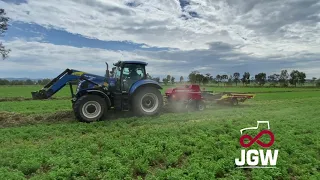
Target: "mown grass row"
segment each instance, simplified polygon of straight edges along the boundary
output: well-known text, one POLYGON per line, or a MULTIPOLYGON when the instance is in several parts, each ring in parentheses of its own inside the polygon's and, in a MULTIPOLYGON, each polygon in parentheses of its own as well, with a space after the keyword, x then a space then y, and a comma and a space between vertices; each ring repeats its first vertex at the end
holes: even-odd
MULTIPOLYGON (((203 112, 183 113, 165 113, 158 117, 148 117, 142 118, 130 117, 87 124, 74 121, 64 121, 55 123, 41 122, 36 124, 17 127, 9 127, 0 129, 0 178, 61 179, 130 179, 134 178, 157 179, 211 179, 215 178, 234 179, 320 179, 320 155, 319 108, 320 93, 316 92, 291 92, 289 93, 282 93, 260 94, 255 98, 238 107, 220 106, 215 106, 203 112), (239 143, 240 129, 247 127, 255 126, 257 120, 268 120, 276 139, 272 149, 279 149, 277 169, 253 169, 245 170, 235 168, 234 159, 240 157, 241 148, 239 143)), ((44 107, 36 113, 54 113, 46 111, 52 106, 68 108, 67 102, 56 100, 51 103, 37 105, 44 107)), ((26 109, 26 105, 33 106, 31 100, 22 105, 23 102, 2 102, 9 106, 18 106, 15 111, 25 114, 32 111, 26 109)), ((260 148, 255 144, 252 148, 260 148)))

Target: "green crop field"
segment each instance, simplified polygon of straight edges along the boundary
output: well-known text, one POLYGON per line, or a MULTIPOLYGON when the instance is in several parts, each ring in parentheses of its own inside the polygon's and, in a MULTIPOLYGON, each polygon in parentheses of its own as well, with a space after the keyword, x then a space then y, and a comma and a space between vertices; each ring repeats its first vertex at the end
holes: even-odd
MULTIPOLYGON (((267 88, 245 87, 206 87, 206 90, 216 91, 251 92, 257 93, 255 98, 233 107, 224 105, 212 105, 202 112, 182 112, 178 113, 164 112, 156 117, 134 117, 127 113, 112 114, 104 121, 92 123, 81 123, 76 121, 72 114, 68 88, 64 89, 55 95, 56 99, 48 100, 28 100, 31 96, 30 92, 42 88, 38 86, 0 86, 0 179, 169 179, 306 179, 320 179, 320 90, 313 88, 267 88), (270 148, 279 150, 276 168, 264 169, 246 169, 236 168, 235 159, 240 157, 241 148, 239 141, 240 135, 240 129, 257 125, 257 121, 269 121, 271 129, 275 136, 275 142, 270 148)), ((254 144, 250 149, 261 149, 260 145, 254 144)), ((269 141, 265 137, 262 141, 269 141)))

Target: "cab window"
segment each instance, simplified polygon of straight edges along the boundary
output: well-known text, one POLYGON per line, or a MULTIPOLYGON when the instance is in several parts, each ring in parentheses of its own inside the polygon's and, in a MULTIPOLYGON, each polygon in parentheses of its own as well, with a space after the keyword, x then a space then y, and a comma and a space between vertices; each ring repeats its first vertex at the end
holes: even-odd
POLYGON ((121 74, 121 70, 118 66, 115 71, 115 75, 114 76, 116 79, 120 79, 121 74))

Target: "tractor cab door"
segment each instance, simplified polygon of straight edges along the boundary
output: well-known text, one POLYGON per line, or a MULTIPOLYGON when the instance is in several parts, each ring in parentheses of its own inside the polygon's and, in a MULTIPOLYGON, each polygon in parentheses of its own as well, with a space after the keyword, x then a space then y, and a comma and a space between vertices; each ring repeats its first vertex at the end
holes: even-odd
POLYGON ((114 107, 119 110, 123 110, 124 111, 129 110, 129 91, 132 85, 136 82, 146 77, 144 65, 136 64, 125 64, 121 67, 117 67, 116 72, 115 70, 116 86, 114 93, 114 107))

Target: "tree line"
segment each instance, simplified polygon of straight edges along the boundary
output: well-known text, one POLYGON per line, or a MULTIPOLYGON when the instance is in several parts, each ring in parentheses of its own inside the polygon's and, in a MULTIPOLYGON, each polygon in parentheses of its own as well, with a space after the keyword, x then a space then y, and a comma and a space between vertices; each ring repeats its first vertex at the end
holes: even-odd
MULTIPOLYGON (((306 73, 296 70, 292 70, 290 73, 286 70, 280 70, 282 71, 278 74, 275 73, 268 76, 263 72, 256 74, 252 76, 249 72, 244 72, 241 77, 240 72, 236 72, 230 75, 225 74, 221 75, 219 74, 214 78, 208 73, 202 74, 197 71, 193 71, 188 75, 190 83, 195 83, 204 84, 213 83, 218 84, 218 86, 222 83, 225 85, 230 85, 234 83, 237 85, 241 83, 245 86, 251 83, 255 83, 256 85, 263 86, 267 83, 271 86, 276 86, 287 87, 290 85, 295 86, 299 85, 301 86, 305 84, 306 80, 306 73)), ((320 86, 320 79, 314 77, 311 79, 311 83, 317 86, 320 86)))
POLYGON ((51 79, 40 79, 35 81, 30 79, 22 80, 12 80, 10 81, 6 79, 0 79, 0 85, 45 85, 51 81, 51 79))
MULTIPOLYGON (((279 74, 275 73, 268 76, 263 72, 256 74, 252 76, 249 72, 245 72, 241 75, 238 71, 230 75, 224 74, 219 74, 214 77, 209 73, 203 74, 198 71, 192 71, 188 76, 188 82, 193 83, 206 85, 207 84, 216 84, 220 87, 220 84, 226 85, 230 85, 235 84, 236 86, 241 83, 245 86, 253 83, 259 86, 264 86, 267 82, 270 86, 274 86, 288 87, 289 85, 294 86, 300 85, 301 86, 305 84, 306 80, 306 73, 296 70, 292 70, 290 73, 286 70, 282 70, 279 74)), ((172 84, 176 83, 174 76, 168 75, 162 79, 163 84, 167 85, 168 84, 172 84)), ((314 77, 311 79, 311 83, 316 86, 320 87, 320 79, 314 77)), ((160 77, 153 78, 148 73, 148 79, 152 79, 160 83, 160 77)), ((184 77, 180 76, 179 82, 184 82, 184 77)))
MULTIPOLYGON (((176 82, 175 77, 170 75, 167 75, 166 77, 162 79, 162 81, 165 85, 170 84, 175 84, 176 82)), ((147 72, 147 79, 151 79, 159 83, 160 83, 160 77, 154 77, 150 76, 147 72)), ((184 77, 182 76, 181 75, 178 82, 180 82, 180 83, 184 81, 184 77)))

